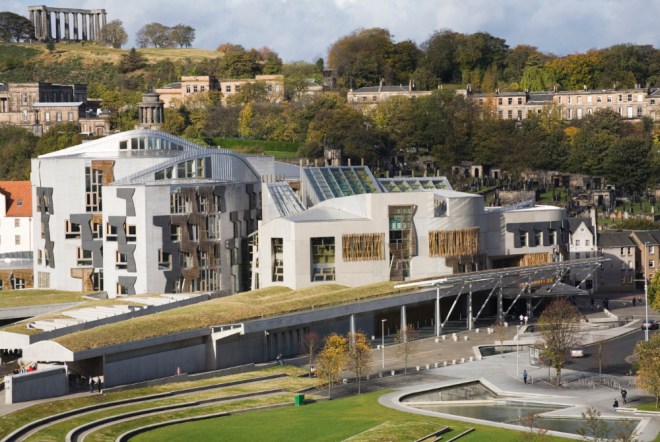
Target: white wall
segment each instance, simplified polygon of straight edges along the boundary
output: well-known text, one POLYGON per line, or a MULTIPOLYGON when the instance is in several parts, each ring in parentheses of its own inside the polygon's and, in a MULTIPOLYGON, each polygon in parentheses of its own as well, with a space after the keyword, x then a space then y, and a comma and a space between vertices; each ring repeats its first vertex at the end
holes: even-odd
POLYGON ((32 217, 10 217, 6 216, 6 198, 4 194, 0 193, 0 253, 28 251, 32 250, 32 217), (16 245, 16 235, 20 236, 20 244, 16 245), (14 226, 17 219, 19 223, 19 227, 14 226))

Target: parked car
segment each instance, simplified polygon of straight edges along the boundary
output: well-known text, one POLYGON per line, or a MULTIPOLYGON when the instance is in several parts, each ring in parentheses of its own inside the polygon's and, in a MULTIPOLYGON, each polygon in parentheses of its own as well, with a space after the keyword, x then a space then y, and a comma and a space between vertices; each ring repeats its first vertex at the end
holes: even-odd
POLYGON ((576 358, 580 358, 584 357, 584 351, 582 347, 577 346, 572 348, 571 347, 570 353, 571 357, 576 358))
POLYGON ((655 320, 652 319, 648 320, 643 320, 641 324, 641 330, 649 329, 648 330, 658 329, 660 324, 655 320))

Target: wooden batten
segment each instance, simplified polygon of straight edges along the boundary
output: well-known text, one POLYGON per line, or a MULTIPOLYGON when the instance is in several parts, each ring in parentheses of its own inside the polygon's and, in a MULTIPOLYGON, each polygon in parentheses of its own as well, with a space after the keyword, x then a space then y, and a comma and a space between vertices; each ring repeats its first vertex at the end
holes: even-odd
POLYGON ((344 234, 342 237, 342 258, 345 262, 358 261, 385 260, 384 245, 384 233, 371 233, 369 234, 344 234))
POLYGON ((459 256, 468 255, 475 255, 480 253, 480 227, 472 227, 471 228, 437 231, 429 231, 429 257, 436 257, 459 256))
POLYGON ((101 170, 103 173, 103 178, 102 185, 107 186, 114 182, 114 172, 113 174, 114 161, 110 160, 92 160, 92 170, 101 170))

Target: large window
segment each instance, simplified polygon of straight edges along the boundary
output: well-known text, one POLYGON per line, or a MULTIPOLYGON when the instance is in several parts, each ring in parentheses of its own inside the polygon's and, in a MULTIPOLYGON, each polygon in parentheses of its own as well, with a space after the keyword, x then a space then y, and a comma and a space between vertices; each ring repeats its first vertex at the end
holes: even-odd
POLYGON ((158 269, 160 270, 171 269, 171 261, 172 263, 171 254, 169 253, 163 252, 163 250, 159 248, 158 253, 158 269))
POLYGON ((42 289, 46 288, 50 288, 50 273, 42 272, 38 272, 38 288, 42 289))
POLYGON ((283 273, 284 269, 283 256, 283 238, 272 238, 272 249, 273 261, 272 282, 283 282, 283 273))
POLYGON ((80 239, 81 237, 81 225, 79 224, 73 223, 68 220, 65 220, 65 239, 80 239))
POLYGON ((102 193, 103 171, 94 169, 90 167, 85 167, 86 175, 86 212, 98 212, 102 211, 102 193))
POLYGON ((208 215, 206 220, 206 224, 207 238, 210 239, 220 239, 220 234, 219 217, 216 215, 208 215))
POLYGON ((519 234, 520 236, 520 242, 522 247, 524 247, 528 245, 528 243, 527 236, 528 238, 527 232, 522 231, 521 230, 519 234))
POLYGON ((88 250, 84 250, 80 247, 78 247, 77 250, 77 266, 92 266, 93 264, 93 252, 88 250))
POLYGON ((127 269, 127 256, 126 254, 122 254, 117 251, 116 252, 116 269, 127 269))
POLYGON ((311 238, 311 249, 313 266, 312 281, 335 281, 335 237, 323 237, 321 238, 311 238))

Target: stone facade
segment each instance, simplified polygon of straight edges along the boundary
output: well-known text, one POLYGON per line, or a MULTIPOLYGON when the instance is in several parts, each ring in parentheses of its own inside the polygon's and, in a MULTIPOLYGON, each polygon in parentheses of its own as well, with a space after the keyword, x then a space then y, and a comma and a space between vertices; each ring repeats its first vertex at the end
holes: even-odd
POLYGON ((106 13, 105 9, 90 10, 63 8, 55 8, 43 6, 33 6, 28 8, 31 23, 34 25, 35 33, 35 39, 42 42, 54 39, 58 41, 63 40, 79 41, 92 40, 99 40, 101 37, 101 33, 106 24, 106 13), (62 34, 61 15, 64 19, 64 29, 62 34), (79 15, 81 20, 79 28, 79 15), (68 19, 72 17, 71 21, 68 19))
POLYGON ((46 132, 54 125, 72 122, 80 124, 82 131, 102 135, 109 133, 110 128, 109 121, 103 118, 98 118, 96 114, 87 114, 87 86, 82 84, 62 85, 47 83, 6 83, 0 85, 0 123, 14 125, 26 128, 39 136, 46 132))

